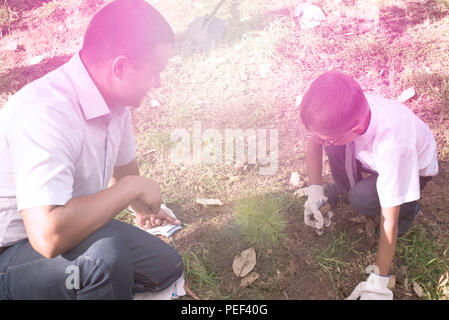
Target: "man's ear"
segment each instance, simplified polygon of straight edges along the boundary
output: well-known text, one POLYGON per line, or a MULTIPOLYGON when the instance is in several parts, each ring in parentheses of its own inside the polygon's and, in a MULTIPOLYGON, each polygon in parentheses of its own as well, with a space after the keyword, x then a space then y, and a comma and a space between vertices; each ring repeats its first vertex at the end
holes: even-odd
POLYGON ((112 63, 112 73, 115 77, 119 79, 123 79, 125 74, 127 70, 130 66, 130 62, 127 56, 122 55, 115 58, 114 59, 112 63))

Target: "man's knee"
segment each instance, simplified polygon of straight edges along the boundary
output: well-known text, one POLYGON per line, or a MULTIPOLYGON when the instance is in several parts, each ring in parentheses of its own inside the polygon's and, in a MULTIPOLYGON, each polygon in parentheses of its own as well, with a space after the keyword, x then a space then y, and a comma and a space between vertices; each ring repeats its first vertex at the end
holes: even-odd
POLYGON ((164 265, 167 269, 167 270, 171 270, 171 274, 167 274, 168 277, 174 280, 178 279, 182 274, 184 269, 182 257, 180 255, 175 249, 171 247, 170 250, 166 250, 164 253, 164 257, 163 261, 164 265))

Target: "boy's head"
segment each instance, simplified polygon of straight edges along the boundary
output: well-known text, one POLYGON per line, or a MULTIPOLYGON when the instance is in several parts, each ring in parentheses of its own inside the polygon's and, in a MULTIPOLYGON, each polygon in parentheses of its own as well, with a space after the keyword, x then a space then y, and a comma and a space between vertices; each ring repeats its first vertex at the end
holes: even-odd
POLYGON ((310 87, 305 94, 300 105, 300 117, 307 130, 316 135, 321 140, 323 145, 342 145, 351 141, 358 135, 363 133, 366 129, 369 122, 370 111, 368 103, 361 88, 357 82, 346 74, 336 71, 330 71, 324 73, 314 80, 310 87))
POLYGON ((107 5, 97 12, 90 23, 85 34, 83 46, 80 53, 82 58, 89 70, 95 72, 96 80, 101 83, 102 88, 114 103, 124 106, 138 106, 150 88, 159 86, 159 74, 165 67, 168 62, 171 47, 174 42, 174 33, 168 23, 157 10, 143 0, 116 0, 107 5))

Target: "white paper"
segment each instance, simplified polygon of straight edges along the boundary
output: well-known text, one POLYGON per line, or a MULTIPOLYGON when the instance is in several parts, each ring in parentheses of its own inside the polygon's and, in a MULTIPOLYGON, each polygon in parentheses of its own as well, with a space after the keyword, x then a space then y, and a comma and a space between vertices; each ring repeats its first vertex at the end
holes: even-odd
MULTIPOLYGON (((134 224, 141 229, 148 232, 149 233, 155 235, 160 235, 164 236, 169 237, 177 231, 181 229, 182 229, 182 225, 178 225, 168 224, 164 226, 160 226, 148 229, 145 229, 139 226, 134 219, 134 224)), ((162 204, 160 208, 166 211, 169 215, 175 219, 177 219, 174 213, 164 204, 162 204)), ((133 213, 135 216, 135 212, 130 208, 130 209, 133 213)))

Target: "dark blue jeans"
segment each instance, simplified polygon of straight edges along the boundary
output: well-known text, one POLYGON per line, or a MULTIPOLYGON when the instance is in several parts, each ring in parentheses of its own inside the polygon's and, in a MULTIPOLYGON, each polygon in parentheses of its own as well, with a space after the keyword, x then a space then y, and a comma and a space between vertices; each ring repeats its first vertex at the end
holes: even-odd
MULTIPOLYGON (((345 145, 342 146, 332 146, 325 148, 332 174, 335 182, 341 190, 345 190, 349 201, 353 208, 362 215, 374 217, 380 215, 381 208, 376 185, 378 174, 372 171, 369 177, 364 179, 362 175, 362 168, 361 163, 357 160, 356 176, 357 174, 357 181, 351 189, 345 166, 345 145)), ((410 227, 419 210, 419 200, 401 204, 398 225, 398 236, 402 236, 410 227)), ((431 177, 420 177, 420 186, 422 190, 431 177)))
POLYGON ((0 254, 0 299, 131 299, 136 292, 156 292, 164 289, 173 283, 182 275, 183 269, 182 259, 175 249, 156 237, 138 228, 117 220, 112 220, 92 234, 75 247, 54 258, 47 259, 33 249, 27 239, 18 242, 0 254))

